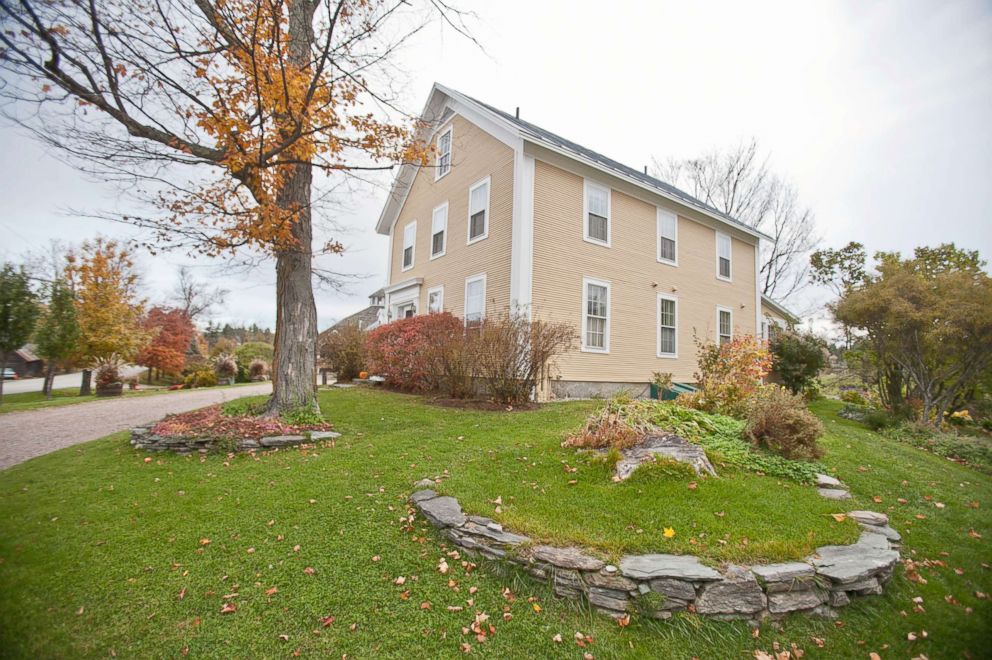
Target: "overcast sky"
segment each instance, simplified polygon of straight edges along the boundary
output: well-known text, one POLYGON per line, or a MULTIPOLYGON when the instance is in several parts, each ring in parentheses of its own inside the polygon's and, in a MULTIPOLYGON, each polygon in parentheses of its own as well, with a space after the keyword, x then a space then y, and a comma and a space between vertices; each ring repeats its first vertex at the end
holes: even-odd
MULTIPOLYGON (((437 25, 404 52, 402 65, 409 75, 406 108, 420 110, 435 80, 511 112, 519 105, 523 118, 639 169, 657 158, 690 156, 755 137, 770 154, 772 169, 795 182, 803 201, 814 209, 824 245, 834 247, 859 239, 870 249, 911 251, 914 246, 952 241, 992 257, 992 4, 986 1, 812 2, 630 2, 592 3, 503 0, 479 4, 473 30, 485 51, 437 25)), ((134 236, 130 227, 67 215, 66 209, 98 210, 116 207, 117 190, 84 178, 13 127, 1 127, 0 260, 16 260, 28 249, 41 249, 53 238, 76 242, 96 234, 134 236)), ((326 266, 365 277, 347 293, 317 292, 320 327, 365 305, 365 296, 384 283, 387 242, 373 229, 386 193, 371 189, 351 199, 336 221, 351 229, 341 238, 350 252, 327 261, 326 266)), ((227 305, 214 316, 219 320, 274 323, 274 270, 266 265, 249 274, 223 275, 202 259, 194 263, 197 274, 232 290, 227 305)), ((147 296, 156 303, 174 286, 176 266, 190 261, 180 253, 141 259, 147 296)))

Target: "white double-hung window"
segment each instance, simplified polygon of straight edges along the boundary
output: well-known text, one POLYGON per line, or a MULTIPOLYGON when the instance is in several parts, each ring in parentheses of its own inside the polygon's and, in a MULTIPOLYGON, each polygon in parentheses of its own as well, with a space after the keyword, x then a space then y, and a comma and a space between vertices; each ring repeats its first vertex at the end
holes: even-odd
POLYGON ((490 199, 490 176, 474 184, 469 190, 468 244, 472 243, 488 237, 488 223, 490 199))
POLYGON ((584 196, 584 240, 606 246, 610 246, 610 230, 611 192, 609 188, 590 181, 586 180, 584 196))
POLYGON ((718 345, 722 346, 724 344, 732 341, 732 313, 730 309, 719 307, 717 309, 717 333, 718 345))
POLYGON ((443 306, 444 286, 439 286, 428 289, 427 296, 427 301, 428 313, 439 313, 443 311, 443 306))
POLYGON ((444 255, 446 250, 446 234, 448 210, 448 203, 445 202, 433 210, 432 219, 431 250, 431 260, 444 255))
POLYGON ((465 296, 464 315, 466 326, 478 325, 484 317, 485 309, 486 285, 486 275, 483 273, 466 279, 465 288, 465 296))
POLYGON ((658 243, 657 260, 662 263, 677 265, 677 233, 678 227, 676 214, 658 207, 657 212, 657 225, 658 243))
POLYGON ((658 311, 657 316, 658 320, 657 357, 677 357, 677 301, 675 297, 663 294, 658 294, 658 311))
POLYGON ((716 234, 717 252, 717 277, 727 281, 731 281, 731 262, 732 246, 730 236, 719 232, 716 234))
POLYGON ((588 278, 583 278, 582 342, 582 351, 609 353, 610 327, 610 286, 609 282, 588 278))
POLYGON ((403 241, 402 264, 402 270, 408 270, 413 267, 415 256, 416 220, 404 226, 403 241))
POLYGON ((441 178, 450 172, 452 155, 452 127, 449 127, 439 134, 437 140, 436 173, 435 181, 441 178))

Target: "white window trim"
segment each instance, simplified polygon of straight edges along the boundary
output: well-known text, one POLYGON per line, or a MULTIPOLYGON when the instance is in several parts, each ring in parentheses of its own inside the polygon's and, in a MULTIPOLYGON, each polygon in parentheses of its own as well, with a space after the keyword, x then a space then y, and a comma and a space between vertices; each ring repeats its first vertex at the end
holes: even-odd
POLYGON ((733 310, 727 307, 721 306, 716 306, 715 342, 719 348, 720 342, 720 312, 727 312, 730 316, 730 341, 733 341, 734 336, 733 315, 733 310))
POLYGON ((612 191, 610 187, 588 179, 584 179, 583 196, 583 214, 582 218, 583 232, 583 240, 596 245, 607 247, 611 247, 612 235, 612 191), (606 242, 590 237, 588 230, 589 228, 588 217, 589 213, 588 202, 588 192, 590 188, 597 188, 606 192, 607 196, 607 238, 606 242))
POLYGON ((437 286, 427 289, 427 312, 430 313, 440 313, 444 311, 444 285, 437 286), (440 309, 435 312, 432 312, 430 305, 430 298, 433 293, 439 293, 440 309))
POLYGON ((481 273, 476 275, 466 278, 465 283, 465 288, 463 304, 463 321, 466 326, 468 323, 467 315, 468 289, 470 284, 481 280, 483 287, 482 300, 483 302, 480 320, 484 320, 486 316, 486 310, 487 280, 486 273, 481 273))
POLYGON ((656 334, 656 354, 658 358, 678 359, 678 320, 679 315, 678 304, 678 297, 659 293, 657 297, 656 334), (668 300, 674 302, 675 306, 675 351, 671 353, 663 353, 661 350, 661 327, 660 323, 661 315, 661 300, 668 300))
POLYGON ((492 191, 491 182, 491 176, 487 176, 469 187, 468 198, 467 223, 467 246, 483 240, 488 237, 490 223, 491 209, 491 195, 492 191), (471 235, 471 217, 472 213, 471 200, 472 192, 483 185, 487 185, 487 194, 485 212, 485 228, 482 234, 473 238, 471 235))
POLYGON ((733 245, 731 235, 718 231, 716 232, 715 247, 715 252, 716 256, 715 261, 715 270, 716 278, 722 281, 732 282, 733 262, 733 245), (721 276, 720 271, 720 241, 721 237, 726 238, 730 247, 729 251, 730 255, 728 259, 729 263, 730 277, 725 277, 721 276))
POLYGON ((663 208, 657 206, 656 213, 656 252, 657 262, 668 265, 678 267, 679 242, 678 239, 678 214, 663 208), (673 217, 675 220, 674 226, 675 230, 673 239, 675 243, 675 260, 665 259, 661 257, 660 241, 662 237, 661 225, 664 214, 673 217))
POLYGON ((447 172, 441 173, 440 164, 441 154, 438 150, 435 161, 435 182, 446 176, 451 171, 453 164, 453 124, 449 124, 448 126, 436 134, 436 144, 439 145, 442 137, 447 133, 449 136, 449 164, 447 172))
POLYGON ((401 251, 401 271, 405 272, 414 268, 416 257, 417 220, 415 220, 403 226, 403 239, 401 251), (407 228, 413 226, 413 238, 411 256, 411 261, 409 265, 404 265, 403 258, 407 246, 406 243, 406 232, 407 228))
POLYGON ((431 219, 431 224, 430 247, 431 253, 429 259, 432 260, 444 256, 446 252, 448 233, 448 200, 433 209, 431 219), (441 252, 434 254, 433 251, 433 238, 435 233, 433 223, 435 213, 444 207, 445 211, 443 233, 443 244, 441 252))
POLYGON ((581 329, 581 352, 608 354, 610 351, 610 335, 612 298, 611 285, 609 281, 601 280, 595 278, 583 277, 582 286, 581 329), (606 287, 607 294, 606 319, 604 334, 604 344, 603 348, 593 347, 586 346, 587 332, 588 286, 590 284, 606 287))

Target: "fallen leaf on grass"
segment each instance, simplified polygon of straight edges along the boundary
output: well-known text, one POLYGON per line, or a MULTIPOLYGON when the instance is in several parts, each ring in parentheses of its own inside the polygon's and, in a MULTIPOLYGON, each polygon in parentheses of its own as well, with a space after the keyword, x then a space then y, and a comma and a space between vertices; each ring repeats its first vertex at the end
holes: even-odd
POLYGON ((222 606, 220 614, 227 614, 236 612, 236 604, 232 602, 227 602, 222 606))
POLYGON ((830 514, 833 519, 838 523, 843 522, 847 519, 847 515, 843 513, 837 513, 833 514, 830 514))
POLYGON ((981 539, 982 535, 974 530, 975 529, 970 529, 968 533, 968 536, 973 537, 971 538, 981 539))
POLYGON ((211 540, 207 538, 201 538, 199 542, 200 546, 205 546, 210 544, 211 540))
POLYGON ((562 638, 561 634, 557 634, 553 636, 552 641, 555 643, 562 643, 562 638))
POLYGON ((698 486, 696 482, 690 482, 687 486, 688 489, 693 490, 697 489, 698 486))
POLYGON ((273 587, 265 591, 266 596, 271 596, 278 592, 278 588, 277 587, 273 587))
POLYGON ((335 616, 330 616, 322 617, 320 620, 322 627, 328 627, 336 621, 335 616))
POLYGON ((306 567, 303 572, 308 575, 314 575, 316 571, 315 570, 314 568, 310 567, 306 567))
POLYGON ((423 610, 429 610, 433 607, 429 601, 425 601, 420 604, 420 609, 423 610))
POLYGON ((183 587, 180 591, 178 595, 178 600, 183 600, 187 592, 187 588, 183 587))
POLYGON ((665 527, 663 531, 663 536, 666 538, 672 538, 676 536, 676 533, 674 529, 670 527, 665 527))
POLYGON ((403 576, 399 576, 392 582, 397 585, 401 585, 405 584, 406 580, 407 579, 403 576))
POLYGON ((278 637, 280 640, 285 642, 289 640, 289 636, 285 634, 280 634, 278 637))
POLYGON ((875 503, 881 503, 883 502, 883 498, 879 496, 875 495, 877 496, 873 496, 872 499, 875 503))
POLYGON ((631 620, 629 612, 622 617, 617 620, 619 626, 622 628, 629 626, 631 620))
POLYGON ((539 613, 543 610, 542 609, 540 605, 534 602, 532 606, 535 613, 539 613))

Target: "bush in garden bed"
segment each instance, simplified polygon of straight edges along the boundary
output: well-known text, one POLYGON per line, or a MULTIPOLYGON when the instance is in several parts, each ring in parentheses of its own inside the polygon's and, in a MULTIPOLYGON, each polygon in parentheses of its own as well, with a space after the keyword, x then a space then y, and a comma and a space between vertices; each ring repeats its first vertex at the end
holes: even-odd
POLYGON ((811 459, 821 457, 823 452, 816 442, 824 434, 824 427, 817 417, 808 410, 802 396, 790 393, 787 389, 774 385, 769 385, 762 388, 751 397, 749 404, 745 433, 754 446, 770 450, 788 459, 811 459))
POLYGON ((351 324, 330 332, 324 335, 318 348, 319 355, 335 371, 338 381, 346 381, 357 378, 366 365, 366 333, 356 324, 351 324))

